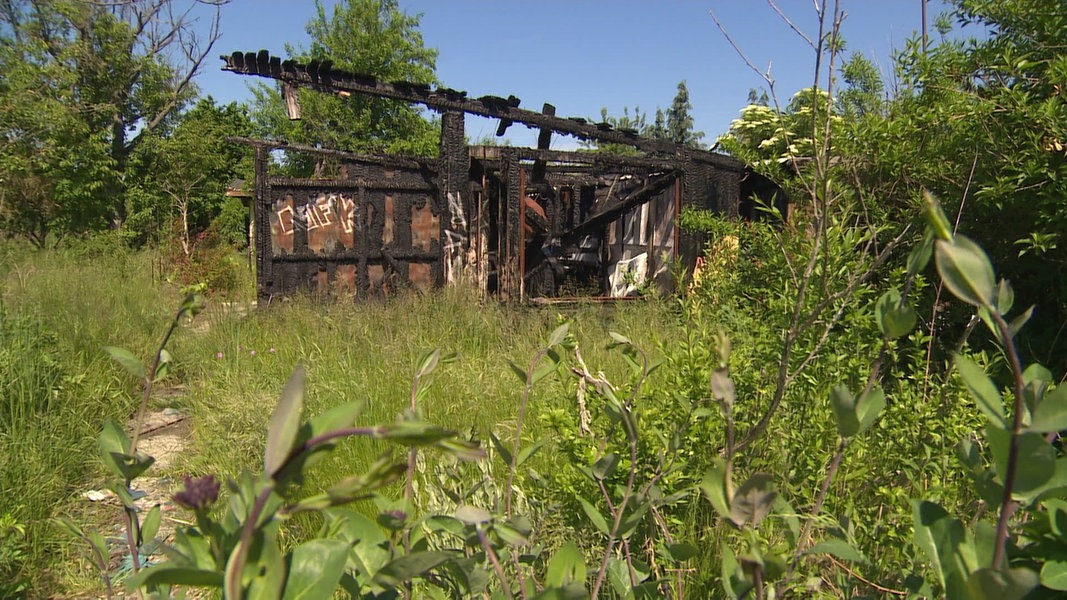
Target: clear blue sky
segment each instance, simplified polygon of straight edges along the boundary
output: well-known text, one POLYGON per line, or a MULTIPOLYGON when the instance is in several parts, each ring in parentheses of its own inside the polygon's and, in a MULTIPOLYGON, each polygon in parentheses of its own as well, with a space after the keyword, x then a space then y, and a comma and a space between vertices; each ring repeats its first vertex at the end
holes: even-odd
MULTIPOLYGON (((747 67, 717 28, 709 12, 713 11, 748 58, 764 72, 768 67, 783 104, 796 91, 812 84, 814 53, 763 0, 399 0, 402 11, 422 15, 420 28, 426 45, 438 49, 437 76, 443 86, 468 91, 472 96, 513 94, 522 99, 522 107, 539 111, 544 101, 556 105, 558 115, 598 118, 602 106, 612 114, 621 114, 624 107, 638 107, 652 118, 657 107, 668 108, 680 80, 687 81, 696 129, 704 131, 707 144, 726 130, 745 104, 749 88, 766 87, 760 77, 747 67)), ((304 26, 313 12, 313 0, 234 0, 222 9, 221 36, 213 55, 264 49, 283 56, 285 43, 307 46, 304 26)), ((844 0, 844 35, 849 51, 860 51, 878 64, 888 81, 892 73, 890 54, 921 29, 921 0, 844 0)), ((249 78, 219 71, 222 62, 212 55, 198 81, 202 91, 222 102, 249 100, 249 78)), ((818 25, 811 0, 777 0, 777 5, 801 29, 815 39, 818 25)), ((467 134, 474 139, 495 133, 496 122, 468 117, 467 134)), ((517 145, 535 145, 536 133, 513 125, 508 136, 517 145)), ((941 0, 931 0, 927 10, 931 31, 934 17, 944 9, 941 0)), ((553 148, 573 148, 572 138, 555 136, 553 148)), ((330 7, 335 0, 323 0, 330 7)))

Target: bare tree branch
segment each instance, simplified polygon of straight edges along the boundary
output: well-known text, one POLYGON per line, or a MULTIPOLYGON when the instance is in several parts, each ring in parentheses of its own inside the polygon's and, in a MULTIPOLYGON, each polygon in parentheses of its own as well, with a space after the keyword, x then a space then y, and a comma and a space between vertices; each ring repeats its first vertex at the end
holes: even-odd
MULTIPOLYGON (((812 50, 816 50, 816 44, 797 26, 796 26, 780 8, 774 0, 766 0, 770 6, 788 26, 812 48, 812 50)), ((817 6, 815 10, 819 10, 817 6)))
POLYGON ((720 21, 712 9, 709 14, 719 30, 727 41, 746 65, 759 76, 773 89, 774 82, 771 76, 771 65, 769 64, 765 73, 760 71, 730 35, 725 27, 720 21))

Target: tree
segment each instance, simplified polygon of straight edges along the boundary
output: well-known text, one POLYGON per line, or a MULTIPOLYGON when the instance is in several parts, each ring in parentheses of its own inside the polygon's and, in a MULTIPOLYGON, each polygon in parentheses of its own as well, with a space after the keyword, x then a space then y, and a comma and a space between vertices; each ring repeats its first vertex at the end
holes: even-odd
POLYGON ((227 136, 249 136, 253 128, 245 106, 237 103, 220 106, 210 96, 200 100, 192 109, 181 114, 173 131, 147 138, 132 159, 134 165, 143 175, 136 189, 130 192, 130 215, 126 227, 134 241, 140 243, 155 241, 172 220, 176 219, 182 249, 187 255, 190 251, 192 235, 206 228, 218 214, 224 200, 226 187, 235 179, 252 179, 253 157, 249 148, 227 142, 227 136))
POLYGON ((768 92, 764 89, 750 88, 747 97, 747 105, 769 106, 770 100, 768 92))
POLYGON ((657 140, 667 140, 669 137, 665 119, 666 119, 664 111, 661 108, 657 107, 653 125, 648 128, 645 132, 645 135, 657 140))
POLYGON ((767 105, 751 103, 742 109, 739 118, 731 122, 730 130, 715 142, 725 151, 746 162, 767 176, 781 184, 796 173, 800 164, 809 162, 816 149, 815 140, 822 140, 827 122, 832 129, 830 137, 835 137, 841 130, 842 118, 832 111, 832 104, 825 90, 806 88, 795 94, 781 112, 767 105))
POLYGON ((677 92, 667 113, 667 128, 671 141, 696 148, 703 147, 699 140, 704 137, 704 133, 694 131, 694 122, 690 113, 692 106, 690 102, 688 89, 684 80, 677 85, 677 92))
POLYGON ((836 102, 843 116, 851 118, 862 118, 868 115, 882 115, 887 102, 885 86, 878 70, 872 62, 860 53, 854 51, 849 59, 842 64, 840 71, 844 88, 839 94, 836 102))
MULTIPOLYGON (((289 121, 280 87, 262 84, 255 87, 254 117, 261 134, 273 138, 359 152, 385 152, 433 156, 437 151, 439 127, 423 118, 417 107, 392 100, 361 95, 342 97, 301 89, 298 95, 302 114, 299 121, 289 121)), ((336 68, 374 76, 383 81, 406 81, 425 84, 434 83, 437 51, 424 46, 418 27, 420 18, 400 11, 396 0, 343 0, 335 5, 331 13, 317 0, 316 14, 305 27, 313 43, 306 49, 285 48, 290 57, 302 61, 330 59, 336 68)), ((324 164, 290 166, 298 171, 321 170, 324 164)))
MULTIPOLYGON (((613 130, 631 130, 643 135, 648 135, 650 127, 647 123, 647 117, 639 107, 634 107, 632 115, 629 107, 623 107, 623 114, 617 117, 609 114, 607 107, 601 107, 600 122, 608 124, 613 130)), ((610 154, 631 155, 636 155, 640 152, 632 146, 621 144, 606 144, 591 140, 584 140, 579 143, 582 148, 610 154)))
POLYGON ((0 104, 6 111, 0 124, 5 145, 0 158, 0 174, 6 181, 38 179, 45 188, 35 187, 36 198, 22 191, 5 200, 4 221, 42 244, 41 232, 86 231, 122 221, 125 215, 125 191, 131 183, 125 170, 140 141, 165 124, 196 93, 192 82, 218 35, 219 6, 229 0, 132 0, 92 2, 73 0, 6 0, 0 3, 0 64, 6 80, 0 88, 0 104), (194 9, 204 4, 213 15, 206 34, 196 34, 194 9))
POLYGON ((978 241, 1013 283, 1018 308, 1036 304, 1035 323, 1023 332, 1032 337, 1023 344, 1042 362, 1064 365, 1061 358, 1067 354, 1067 337, 1059 332, 1067 314, 1067 281, 1058 275, 1067 267, 1067 133, 1067 59, 1062 50, 1067 44, 1067 15, 1061 3, 1036 0, 954 0, 956 22, 979 27, 979 37, 965 40, 946 39, 924 51, 918 40, 910 40, 898 59, 899 94, 891 100, 883 118, 862 120, 847 138, 846 153, 854 157, 860 177, 882 200, 902 213, 911 211, 917 191, 926 188, 940 195, 958 215, 960 230, 978 241))

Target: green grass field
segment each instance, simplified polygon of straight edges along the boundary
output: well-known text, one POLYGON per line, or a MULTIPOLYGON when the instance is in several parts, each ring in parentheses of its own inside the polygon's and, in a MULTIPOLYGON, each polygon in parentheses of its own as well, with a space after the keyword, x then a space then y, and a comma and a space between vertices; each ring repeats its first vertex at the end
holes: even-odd
MULTIPOLYGON (((727 277, 695 301, 664 300, 546 308, 501 304, 459 287, 365 303, 296 297, 251 309, 251 276, 246 270, 236 278, 243 286, 224 295, 209 293, 206 311, 181 325, 171 341, 172 369, 150 401, 151 409, 173 408, 189 416, 187 447, 164 472, 154 468, 147 475, 180 481, 183 475, 233 477, 244 470, 261 468, 266 425, 285 382, 298 364, 306 367, 305 417, 353 400, 363 405, 357 425, 391 423, 407 409, 419 358, 435 348, 459 358, 438 368, 418 409, 423 418, 477 440, 494 456, 491 434, 511 445, 523 386, 508 362, 525 369, 557 324, 568 322, 591 374, 601 373, 625 392, 632 373, 622 354, 608 348, 610 331, 622 333, 664 365, 649 376, 637 397, 641 434, 637 450, 645 469, 694 407, 710 407, 708 380, 719 330, 732 339, 731 376, 737 388, 737 427, 750 427, 770 400, 783 316, 736 293, 746 283, 727 277)), ((87 546, 61 532, 52 519, 63 516, 116 536, 120 509, 87 502, 82 493, 104 485, 96 438, 106 417, 128 424, 140 400, 139 384, 107 356, 103 346, 121 346, 148 360, 180 302, 181 288, 161 277, 158 257, 97 242, 41 253, 8 243, 0 246, 0 489, 0 580, 1 597, 79 597, 102 594, 102 581, 90 563, 87 546)), ((981 418, 958 384, 918 386, 923 345, 901 340, 884 385, 892 400, 873 430, 850 446, 815 527, 819 536, 848 542, 870 560, 859 565, 863 580, 828 561, 810 561, 793 589, 807 589, 816 597, 847 597, 872 591, 865 579, 899 591, 909 575, 923 572, 912 543, 911 498, 935 498, 951 512, 972 514, 980 508, 964 470, 952 457, 954 444, 980 426, 981 418)), ((804 519, 838 441, 826 391, 834 384, 860 381, 873 355, 870 316, 862 307, 844 321, 786 395, 781 408, 762 440, 735 458, 739 480, 756 471, 771 473, 776 489, 804 519)), ((549 549, 574 540, 590 560, 598 560, 598 535, 576 499, 602 497, 577 467, 591 467, 602 441, 580 431, 576 377, 564 371, 532 388, 521 444, 546 443, 519 475, 519 500, 538 525, 538 541, 549 549)), ((663 493, 690 493, 657 517, 677 540, 698 550, 683 571, 688 598, 721 594, 722 544, 742 547, 749 542, 720 519, 694 487, 725 446, 723 419, 714 409, 682 432, 677 460, 662 482, 663 493)), ((430 451, 419 461, 415 510, 451 512, 457 506, 443 490, 469 494, 470 502, 497 503, 506 473, 500 459, 459 467, 430 451)), ((348 440, 311 472, 303 492, 315 493, 347 475, 360 473, 390 446, 377 440, 348 440)), ((760 528, 765 550, 790 555, 788 518, 778 515, 760 528)), ((314 534, 320 522, 299 517, 289 522, 285 540, 296 541, 314 534)), ((657 528, 648 522, 639 535, 649 552, 663 552, 657 528)), ((606 412, 594 405, 590 410, 604 432, 606 412)), ((401 498, 403 487, 394 483, 383 495, 401 498)), ((114 543, 114 560, 122 562, 122 544, 114 543)), ((374 516, 373 502, 356 507, 374 516)))
MULTIPOLYGON (((190 448, 172 467, 174 479, 186 473, 231 476, 261 461, 266 423, 286 379, 298 363, 307 367, 307 414, 315 414, 341 402, 360 401, 364 407, 359 421, 364 424, 390 423, 408 407, 412 375, 423 352, 438 348, 459 358, 437 370, 420 412, 425 419, 485 440, 490 432, 511 440, 522 387, 507 362, 525 366, 557 323, 571 319, 588 362, 615 375, 626 369, 617 355, 605 352, 608 329, 622 331, 650 349, 663 342, 673 326, 661 303, 594 305, 551 309, 500 305, 461 288, 361 304, 299 297, 249 311, 247 300, 227 301, 210 298, 206 311, 180 328, 170 344, 175 366, 152 405, 178 408, 190 413, 193 429, 190 448)), ((102 346, 120 346, 148 359, 180 299, 178 286, 160 280, 155 259, 150 253, 73 251, 35 253, 7 245, 0 268, 0 373, 5 393, 0 412, 0 487, 21 492, 0 496, 0 515, 26 527, 24 535, 8 535, 0 549, 23 557, 0 566, 5 578, 24 582, 37 595, 75 595, 98 583, 83 556, 86 550, 49 524, 57 515, 88 516, 83 492, 101 484, 94 438, 106 416, 125 422, 131 418, 139 397, 137 383, 108 358, 102 346)), ((371 441, 352 441, 320 468, 310 487, 356 472, 376 458, 385 446, 371 441)), ((547 435, 535 413, 561 403, 565 389, 557 380, 535 388, 522 437, 529 442, 547 435)), ((562 468, 547 451, 537 460, 544 472, 562 468)))

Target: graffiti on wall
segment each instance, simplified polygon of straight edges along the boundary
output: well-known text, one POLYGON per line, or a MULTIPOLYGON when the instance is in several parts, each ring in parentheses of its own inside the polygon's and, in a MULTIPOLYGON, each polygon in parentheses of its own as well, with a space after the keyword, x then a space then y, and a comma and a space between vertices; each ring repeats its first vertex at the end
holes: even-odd
POLYGON ((448 284, 456 283, 458 273, 462 272, 465 264, 464 248, 468 245, 468 225, 459 193, 448 192, 447 197, 451 219, 451 228, 445 230, 446 242, 444 247, 445 257, 445 279, 448 284))
POLYGON ((353 215, 355 211, 355 202, 353 198, 340 194, 320 194, 314 201, 305 205, 293 206, 292 198, 287 198, 285 204, 276 211, 276 220, 279 228, 278 233, 285 235, 291 235, 298 215, 305 222, 308 231, 334 226, 339 223, 344 233, 351 234, 353 230, 353 215))

